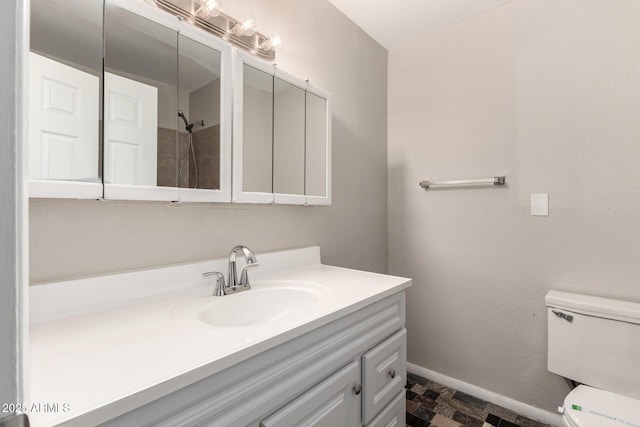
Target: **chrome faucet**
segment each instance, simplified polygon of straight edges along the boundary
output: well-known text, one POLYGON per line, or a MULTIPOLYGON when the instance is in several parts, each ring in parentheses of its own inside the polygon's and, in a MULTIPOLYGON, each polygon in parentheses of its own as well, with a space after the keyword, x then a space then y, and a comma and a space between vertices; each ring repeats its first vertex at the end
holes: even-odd
POLYGON ((254 253, 247 247, 242 245, 237 245, 231 251, 229 257, 228 280, 228 287, 233 287, 241 285, 249 285, 249 281, 247 271, 249 268, 258 266, 254 253), (246 261, 246 265, 241 272, 240 281, 238 282, 236 263, 236 257, 239 252, 242 252, 246 261))
POLYGON ((226 283, 223 273, 219 272, 212 272, 202 273, 205 277, 214 275, 217 277, 216 286, 213 296, 220 296, 227 295, 251 289, 248 274, 248 269, 259 266, 252 250, 243 245, 236 245, 231 251, 229 257, 228 274, 226 283), (241 271, 240 279, 238 281, 236 262, 237 254, 241 252, 244 256, 246 261, 246 265, 241 271))

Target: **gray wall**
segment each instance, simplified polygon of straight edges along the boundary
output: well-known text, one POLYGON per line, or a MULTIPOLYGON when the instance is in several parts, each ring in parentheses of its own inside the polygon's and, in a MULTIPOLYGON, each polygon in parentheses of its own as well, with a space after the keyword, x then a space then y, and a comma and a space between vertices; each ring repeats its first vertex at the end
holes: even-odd
POLYGON ((408 295, 408 358, 410 362, 553 412, 569 390, 561 378, 547 372, 545 295, 551 288, 640 301, 640 262, 640 119, 640 2, 628 0, 520 0, 441 32, 417 46, 406 45, 406 49, 389 53, 389 271, 415 278, 408 295), (506 173, 507 188, 423 190, 417 186, 421 179, 485 178, 506 173), (550 193, 550 217, 529 216, 531 193, 550 193))
POLYGON ((308 79, 333 94, 333 207, 315 207, 202 204, 195 205, 152 202, 75 201, 67 200, 32 200, 30 220, 31 243, 30 268, 33 283, 226 256, 233 245, 243 242, 257 252, 317 244, 321 245, 324 263, 382 272, 387 268, 387 220, 386 213, 387 153, 386 149, 387 87, 387 52, 325 0, 298 1, 294 0, 263 1, 239 0, 224 7, 231 16, 253 16, 264 33, 279 32, 287 44, 276 60, 281 68, 308 79))
MULTIPOLYGON (((23 402, 23 363, 24 347, 22 325, 24 310, 22 309, 25 274, 26 270, 23 266, 23 214, 27 208, 22 187, 22 155, 21 144, 23 116, 21 99, 22 93, 22 71, 21 66, 24 37, 24 2, 11 1, 3 4, 3 12, 0 16, 0 55, 3 59, 0 63, 0 200, 0 286, 0 403, 14 403, 23 402)), ((0 412, 0 420, 9 414, 0 412)))

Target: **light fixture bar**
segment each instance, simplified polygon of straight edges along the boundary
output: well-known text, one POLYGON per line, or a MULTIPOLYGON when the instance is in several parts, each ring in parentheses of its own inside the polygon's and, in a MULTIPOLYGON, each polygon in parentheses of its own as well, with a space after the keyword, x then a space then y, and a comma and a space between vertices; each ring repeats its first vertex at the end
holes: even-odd
POLYGON ((212 16, 205 20, 191 12, 186 10, 167 0, 147 0, 159 8, 183 19, 188 22, 193 24, 242 49, 254 55, 270 61, 275 60, 275 50, 264 48, 271 45, 268 37, 256 31, 253 35, 247 36, 235 32, 232 30, 238 26, 242 27, 242 22, 222 12, 217 16, 212 16))

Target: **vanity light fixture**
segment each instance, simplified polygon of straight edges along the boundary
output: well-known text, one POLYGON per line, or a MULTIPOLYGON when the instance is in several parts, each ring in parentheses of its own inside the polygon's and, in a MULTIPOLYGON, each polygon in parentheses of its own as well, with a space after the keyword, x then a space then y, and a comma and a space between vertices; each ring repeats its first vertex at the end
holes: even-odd
POLYGON ((145 0, 146 2, 154 5, 208 32, 213 34, 254 55, 269 61, 275 60, 275 52, 282 43, 281 39, 275 36, 271 38, 257 31, 256 22, 252 19, 238 20, 222 12, 222 0, 145 0))

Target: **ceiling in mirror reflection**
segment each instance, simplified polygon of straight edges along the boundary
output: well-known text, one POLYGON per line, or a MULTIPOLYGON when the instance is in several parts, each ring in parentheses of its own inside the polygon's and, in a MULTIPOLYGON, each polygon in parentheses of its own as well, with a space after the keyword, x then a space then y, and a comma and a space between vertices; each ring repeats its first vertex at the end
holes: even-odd
POLYGON ((68 0, 31 0, 31 9, 30 40, 31 50, 70 65, 78 65, 86 71, 93 71, 97 74, 102 72, 102 42, 103 2, 99 0, 72 1, 68 0))
MULTIPOLYGON (((176 78, 175 67, 168 66, 166 59, 175 54, 177 33, 150 20, 138 16, 114 6, 107 6, 108 19, 107 40, 107 50, 106 54, 109 68, 125 70, 135 75, 139 75, 166 84, 174 84, 176 78)), ((181 71, 185 76, 182 89, 192 91, 201 87, 210 82, 212 73, 219 78, 220 62, 220 54, 214 51, 203 58, 201 51, 203 46, 196 43, 190 43, 180 47, 181 63, 181 71)))
POLYGON ((177 78, 176 58, 177 40, 177 33, 171 29, 118 7, 107 4, 106 8, 105 31, 105 65, 107 69, 123 71, 132 75, 143 76, 148 79, 175 86, 177 78))
POLYGON ((205 86, 215 80, 220 78, 221 59, 221 55, 218 51, 190 39, 184 36, 180 36, 178 49, 179 47, 180 62, 179 69, 180 89, 192 92, 205 86))
POLYGON ((273 90, 273 79, 272 75, 246 64, 244 64, 244 75, 243 84, 259 90, 267 91, 271 93, 273 90))

